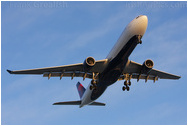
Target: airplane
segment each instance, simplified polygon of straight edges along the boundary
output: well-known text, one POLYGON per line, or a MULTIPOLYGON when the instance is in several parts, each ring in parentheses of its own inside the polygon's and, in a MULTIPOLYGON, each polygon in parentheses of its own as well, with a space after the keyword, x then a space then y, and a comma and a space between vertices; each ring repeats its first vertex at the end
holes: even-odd
POLYGON ((49 80, 52 77, 60 77, 60 81, 64 77, 71 77, 72 80, 75 77, 82 77, 84 82, 86 77, 92 80, 91 81, 86 89, 83 86, 79 81, 76 85, 79 93, 80 100, 75 101, 57 102, 52 105, 79 105, 80 108, 86 105, 105 106, 105 103, 97 102, 96 101, 104 92, 107 88, 109 86, 113 84, 117 81, 124 80, 124 85, 122 88, 123 91, 127 90, 129 92, 131 84, 131 79, 137 79, 137 81, 144 79, 146 83, 149 80, 157 81, 159 79, 179 79, 182 77, 175 75, 157 70, 153 68, 154 62, 150 59, 145 60, 143 64, 137 63, 128 59, 130 55, 135 48, 138 44, 142 44, 142 38, 147 28, 148 23, 148 19, 146 15, 139 15, 128 24, 125 28, 121 35, 112 49, 105 59, 96 61, 93 57, 87 57, 83 63, 51 67, 41 68, 36 69, 18 70, 15 71, 7 70, 10 74, 28 74, 43 75, 43 77, 48 77, 49 80))

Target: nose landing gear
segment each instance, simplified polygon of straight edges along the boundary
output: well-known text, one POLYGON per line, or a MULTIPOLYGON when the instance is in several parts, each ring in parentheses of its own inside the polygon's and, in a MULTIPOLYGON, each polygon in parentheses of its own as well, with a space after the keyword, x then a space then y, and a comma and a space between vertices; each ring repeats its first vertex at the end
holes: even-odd
POLYGON ((142 36, 140 35, 137 36, 138 40, 138 44, 142 44, 142 39, 141 41, 142 36))

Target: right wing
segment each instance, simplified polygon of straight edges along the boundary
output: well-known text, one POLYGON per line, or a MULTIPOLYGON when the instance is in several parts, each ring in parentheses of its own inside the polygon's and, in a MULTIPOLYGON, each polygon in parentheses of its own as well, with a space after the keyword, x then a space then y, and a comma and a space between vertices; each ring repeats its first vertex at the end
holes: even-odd
POLYGON ((35 69, 19 70, 14 71, 8 70, 7 71, 11 74, 31 74, 38 75, 43 74, 43 77, 49 77, 47 78, 54 77, 60 77, 60 80, 63 77, 84 77, 84 79, 87 78, 93 78, 93 73, 101 73, 105 67, 106 63, 107 63, 107 59, 103 59, 105 60, 100 60, 96 61, 96 63, 90 70, 86 71, 85 72, 83 63, 74 64, 70 65, 57 66, 53 67, 39 68, 35 69))
POLYGON ((130 61, 128 65, 125 68, 122 75, 120 76, 119 80, 123 80, 129 78, 131 74, 131 78, 139 80, 140 79, 145 79, 146 81, 149 80, 153 80, 155 81, 159 79, 157 78, 164 79, 178 79, 182 77, 180 76, 179 76, 165 72, 157 70, 152 68, 148 75, 144 74, 141 74, 142 64, 137 63, 133 61, 130 61), (125 76, 126 75, 128 76, 125 76))

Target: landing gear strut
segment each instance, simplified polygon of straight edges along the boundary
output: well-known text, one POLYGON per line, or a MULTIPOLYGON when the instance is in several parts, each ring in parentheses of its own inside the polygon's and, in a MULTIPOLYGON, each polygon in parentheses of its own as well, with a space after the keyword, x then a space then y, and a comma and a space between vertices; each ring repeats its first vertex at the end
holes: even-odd
POLYGON ((122 90, 125 91, 125 90, 129 91, 130 89, 129 85, 130 87, 131 85, 131 81, 129 80, 128 82, 127 79, 124 83, 125 86, 122 87, 122 90))

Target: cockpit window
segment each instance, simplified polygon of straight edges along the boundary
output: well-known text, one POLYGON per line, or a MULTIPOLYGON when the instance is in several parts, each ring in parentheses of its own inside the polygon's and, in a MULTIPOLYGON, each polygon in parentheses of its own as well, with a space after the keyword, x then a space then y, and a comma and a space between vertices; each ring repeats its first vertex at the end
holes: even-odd
POLYGON ((142 16, 144 15, 140 15, 135 18, 137 19, 142 16))
POLYGON ((137 19, 141 16, 140 15, 135 18, 137 19))

